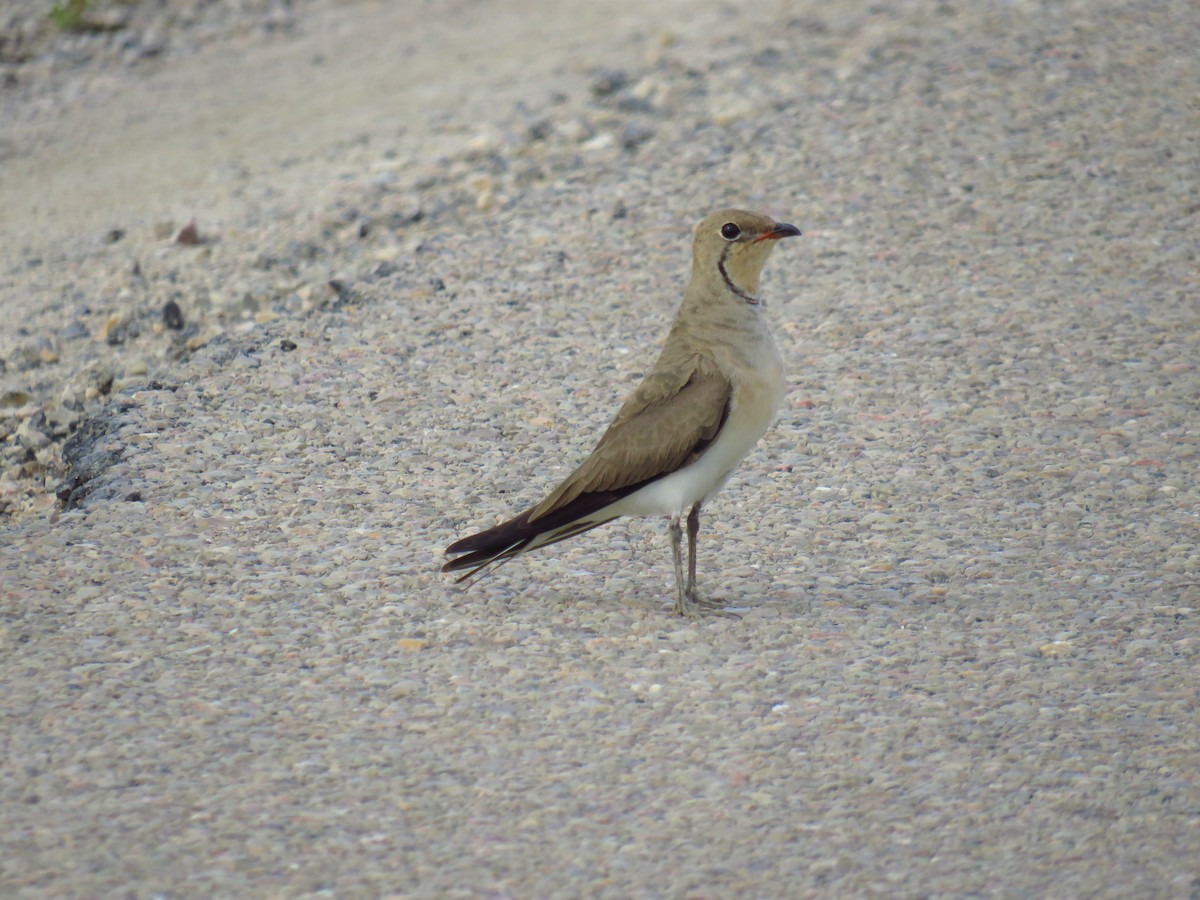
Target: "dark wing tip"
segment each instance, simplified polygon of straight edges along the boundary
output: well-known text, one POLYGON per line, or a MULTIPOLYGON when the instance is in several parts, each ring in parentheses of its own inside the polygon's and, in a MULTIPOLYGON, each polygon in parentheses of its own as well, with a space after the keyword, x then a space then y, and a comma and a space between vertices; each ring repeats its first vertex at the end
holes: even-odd
MULTIPOLYGON (((494 554, 490 554, 486 552, 477 551, 459 557, 453 560, 447 562, 441 567, 440 571, 446 573, 459 571, 463 569, 472 567, 483 561, 491 559, 494 554)), ((470 573, 469 574, 463 577, 469 577, 470 573)))
POLYGON ((465 553, 475 549, 472 544, 479 535, 473 535, 456 540, 448 546, 447 546, 443 552, 448 555, 465 553))
MULTIPOLYGON (((498 552, 529 534, 527 525, 529 513, 526 511, 512 519, 491 528, 462 538, 449 545, 444 552, 450 554, 498 552)), ((456 560, 446 564, 451 566, 460 561, 456 560)))

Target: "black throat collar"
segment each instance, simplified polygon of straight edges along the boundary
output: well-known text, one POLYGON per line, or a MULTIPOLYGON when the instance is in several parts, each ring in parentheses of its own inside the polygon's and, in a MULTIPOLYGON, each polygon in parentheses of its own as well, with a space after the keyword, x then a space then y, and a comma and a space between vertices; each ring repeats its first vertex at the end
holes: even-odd
POLYGON ((718 263, 718 267, 725 283, 729 290, 748 304, 754 306, 766 306, 764 302, 741 289, 733 281, 726 270, 725 261, 732 244, 724 250, 718 263))

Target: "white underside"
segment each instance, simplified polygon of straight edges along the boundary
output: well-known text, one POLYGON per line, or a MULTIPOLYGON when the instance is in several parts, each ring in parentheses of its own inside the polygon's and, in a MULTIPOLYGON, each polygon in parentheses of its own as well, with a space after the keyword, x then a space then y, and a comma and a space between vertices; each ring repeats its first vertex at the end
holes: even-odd
POLYGON ((718 492, 741 461, 762 436, 773 420, 783 392, 765 387, 757 391, 744 389, 716 439, 695 462, 638 490, 602 511, 605 517, 628 515, 666 515, 677 517, 694 504, 706 501, 718 492))

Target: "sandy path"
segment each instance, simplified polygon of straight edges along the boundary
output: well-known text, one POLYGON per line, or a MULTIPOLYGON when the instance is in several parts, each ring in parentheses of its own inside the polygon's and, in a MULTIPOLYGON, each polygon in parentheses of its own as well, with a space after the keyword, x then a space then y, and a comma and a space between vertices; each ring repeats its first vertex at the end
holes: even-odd
MULTIPOLYGON (((306 11, 300 32, 264 45, 260 36, 244 36, 136 78, 120 71, 90 78, 84 101, 68 102, 60 114, 5 128, 10 154, 0 174, 0 258, 7 266, 79 236, 200 214, 219 223, 240 215, 267 189, 286 198, 320 189, 339 173, 338 153, 354 143, 383 137, 428 151, 433 126, 486 121, 489 111, 551 87, 569 60, 593 59, 620 66, 639 60, 656 25, 643 19, 644 5, 629 1, 548 3, 534 14, 520 6, 460 2, 438 3, 435 15, 418 3, 372 3, 316 7, 306 11)), ((662 20, 679 20, 684 2, 661 4, 662 20)), ((712 10, 705 10, 697 21, 712 20, 712 10)))
POLYGON ((559 4, 522 17, 500 2, 445 4, 304 6, 293 31, 209 45, 146 70, 98 71, 50 119, 29 109, 4 136, 2 312, 0 434, 0 894, 6 896, 1190 897, 1200 884, 1200 734, 1195 677, 1200 649, 1200 271, 1198 263, 1200 12, 1193 3, 964 4, 888 3, 559 4), (465 592, 436 571, 448 539, 530 503, 588 449, 661 340, 686 277, 688 229, 705 211, 731 201, 786 216, 806 232, 774 255, 762 283, 792 386, 776 424, 711 507, 701 548, 701 586, 746 609, 743 620, 674 621, 663 523, 619 523, 512 564, 465 592), (196 215, 209 241, 189 248, 155 236, 156 223, 196 215))

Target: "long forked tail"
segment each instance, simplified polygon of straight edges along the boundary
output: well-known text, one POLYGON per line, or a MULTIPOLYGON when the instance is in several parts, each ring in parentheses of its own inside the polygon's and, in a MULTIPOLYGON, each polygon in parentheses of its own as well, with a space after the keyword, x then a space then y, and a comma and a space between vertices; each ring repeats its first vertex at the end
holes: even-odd
POLYGON ((531 509, 498 526, 458 540, 445 549, 447 554, 462 554, 442 566, 443 573, 469 569, 456 582, 466 581, 492 564, 499 565, 526 552, 572 537, 611 521, 615 516, 607 513, 607 508, 624 495, 619 492, 598 492, 580 496, 562 508, 530 522, 531 509))

